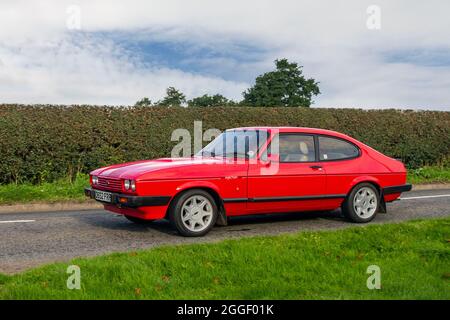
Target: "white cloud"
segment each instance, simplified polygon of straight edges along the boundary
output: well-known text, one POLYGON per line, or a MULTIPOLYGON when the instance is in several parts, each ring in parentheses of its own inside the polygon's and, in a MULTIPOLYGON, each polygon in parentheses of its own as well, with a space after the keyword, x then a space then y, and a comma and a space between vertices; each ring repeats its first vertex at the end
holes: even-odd
MULTIPOLYGON (((168 85, 175 85, 191 96, 199 94, 220 92, 232 98, 239 98, 241 93, 249 84, 238 80, 225 80, 209 75, 196 74, 140 61, 138 57, 110 39, 96 36, 101 32, 113 33, 119 31, 134 39, 190 43, 193 47, 231 50, 237 41, 266 49, 263 55, 254 61, 212 57, 199 62, 192 56, 192 63, 200 64, 207 68, 228 69, 254 76, 272 67, 273 59, 286 56, 302 64, 306 75, 318 79, 321 83, 322 95, 316 98, 316 106, 389 107, 450 109, 450 65, 431 66, 404 61, 389 62, 384 55, 390 52, 421 50, 450 50, 450 19, 446 18, 450 10, 450 4, 447 0, 422 2, 392 1, 342 1, 254 0, 221 2, 208 0, 114 1, 81 0, 77 1, 2 1, 0 5, 0 94, 3 102, 129 104, 144 96, 159 99, 168 85), (366 9, 371 3, 381 7, 381 31, 368 30, 366 26, 366 9), (69 5, 79 5, 81 9, 81 34, 66 29, 68 15, 66 10, 69 5)), ((235 79, 249 78, 236 76, 235 79)))
POLYGON ((246 84, 227 81, 217 78, 212 78, 171 69, 147 67, 129 57, 119 48, 109 41, 103 41, 97 42, 93 39, 83 37, 76 40, 69 38, 63 38, 54 43, 40 44, 29 43, 18 47, 0 47, 0 55, 2 62, 0 69, 0 92, 4 102, 73 104, 77 103, 102 104, 131 104, 141 97, 159 98, 163 96, 167 87, 172 85, 180 89, 189 96, 195 96, 207 92, 211 93, 211 89, 218 88, 225 94, 232 96, 244 88, 246 84))

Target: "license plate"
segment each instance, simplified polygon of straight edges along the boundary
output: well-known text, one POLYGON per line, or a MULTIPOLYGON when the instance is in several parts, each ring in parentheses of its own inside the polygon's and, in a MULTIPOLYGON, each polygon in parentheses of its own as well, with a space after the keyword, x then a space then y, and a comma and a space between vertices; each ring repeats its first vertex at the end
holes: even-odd
POLYGON ((99 191, 95 191, 95 199, 99 201, 111 203, 112 199, 111 193, 107 192, 99 191))

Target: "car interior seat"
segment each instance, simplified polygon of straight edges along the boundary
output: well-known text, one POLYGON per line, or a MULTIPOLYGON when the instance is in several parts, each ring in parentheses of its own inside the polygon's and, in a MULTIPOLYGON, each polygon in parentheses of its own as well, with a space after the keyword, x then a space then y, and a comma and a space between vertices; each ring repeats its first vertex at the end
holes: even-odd
POLYGON ((299 143, 300 150, 301 152, 300 161, 305 162, 309 161, 309 150, 308 145, 304 142, 303 141, 299 143))

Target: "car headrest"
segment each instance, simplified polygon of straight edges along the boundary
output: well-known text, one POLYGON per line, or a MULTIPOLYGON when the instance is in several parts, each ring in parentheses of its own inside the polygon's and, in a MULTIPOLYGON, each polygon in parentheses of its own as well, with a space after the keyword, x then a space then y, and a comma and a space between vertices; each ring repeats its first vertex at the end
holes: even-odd
POLYGON ((300 142, 299 147, 300 145, 300 150, 303 154, 307 154, 309 153, 308 146, 305 142, 300 142))

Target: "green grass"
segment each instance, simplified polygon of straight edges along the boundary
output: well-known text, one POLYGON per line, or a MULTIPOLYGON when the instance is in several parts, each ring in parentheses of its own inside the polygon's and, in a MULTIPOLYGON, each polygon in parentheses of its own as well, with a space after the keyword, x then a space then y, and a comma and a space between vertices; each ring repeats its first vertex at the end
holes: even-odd
POLYGON ((427 166, 422 168, 408 171, 408 181, 413 184, 437 183, 450 183, 450 167, 427 166))
MULTIPOLYGON (((41 202, 76 201, 86 201, 84 194, 83 188, 89 185, 89 175, 81 174, 72 182, 67 178, 50 183, 43 183, 38 185, 26 184, 18 184, 0 185, 0 205, 20 203, 41 202)), ((415 184, 434 183, 450 183, 450 168, 442 167, 433 166, 408 171, 408 182, 415 184)))
POLYGON ((78 258, 69 263, 53 264, 21 274, 10 276, 0 275, 0 299, 354 299, 450 299, 450 218, 396 224, 374 225, 335 231, 305 232, 288 235, 258 237, 224 241, 219 243, 170 246, 135 252, 114 254, 93 258, 78 258), (70 290, 66 288, 66 269, 71 263, 81 267, 81 290, 70 290), (381 269, 381 290, 369 290, 366 285, 368 276, 367 269, 369 265, 378 265, 381 269))
POLYGON ((69 178, 61 179, 57 181, 49 183, 43 183, 38 185, 26 184, 16 184, 0 185, 0 205, 19 203, 40 202, 76 201, 84 201, 87 199, 84 195, 84 187, 89 186, 89 175, 80 174, 71 182, 69 178))

